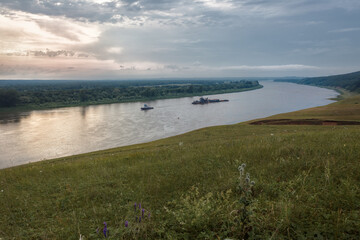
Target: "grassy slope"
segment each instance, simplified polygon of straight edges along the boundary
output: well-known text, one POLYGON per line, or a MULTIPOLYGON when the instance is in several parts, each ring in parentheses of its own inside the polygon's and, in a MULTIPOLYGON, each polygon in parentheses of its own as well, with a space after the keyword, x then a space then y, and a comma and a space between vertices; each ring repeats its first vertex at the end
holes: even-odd
POLYGON ((356 95, 346 92, 342 96, 343 100, 324 106, 311 108, 293 112, 275 115, 267 118, 268 119, 280 119, 284 118, 295 119, 312 119, 312 118, 324 120, 360 120, 360 95, 356 95))
MULTIPOLYGON (((102 239, 102 234, 95 231, 99 226, 101 232, 103 221, 107 221, 111 239, 147 238, 192 239, 196 238, 211 239, 230 237, 237 239, 250 236, 261 239, 306 238, 319 238, 356 239, 360 234, 360 143, 360 128, 355 126, 256 126, 243 124, 207 128, 174 137, 153 142, 47 161, 6 169, 0 171, 0 217, 0 238, 29 239, 79 239, 80 232, 88 239, 102 239), (244 228, 239 222, 238 209, 242 208, 237 191, 238 164, 247 163, 246 171, 251 173, 251 179, 256 182, 252 199, 250 221, 244 228), (141 202, 143 207, 151 212, 151 219, 144 218, 142 223, 135 223, 134 202, 141 202), (129 228, 123 227, 125 219, 129 221, 129 228)), ((278 117, 314 118, 351 120, 359 118, 360 112, 359 95, 328 106, 275 116, 278 117)))

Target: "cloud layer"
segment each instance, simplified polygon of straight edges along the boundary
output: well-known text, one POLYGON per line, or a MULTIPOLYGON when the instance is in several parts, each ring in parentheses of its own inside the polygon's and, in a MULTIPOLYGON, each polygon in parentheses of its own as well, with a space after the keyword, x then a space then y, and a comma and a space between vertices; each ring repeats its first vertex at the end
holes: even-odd
POLYGON ((285 0, 264 1, 260 0, 182 0, 178 1, 162 0, 60 0, 56 1, 44 0, 1 0, 0 5, 0 78, 56 78, 87 79, 91 78, 110 79, 117 79, 133 77, 198 77, 221 76, 273 76, 296 75, 304 76, 330 74, 357 70, 360 63, 360 23, 360 2, 356 0, 320 0, 316 1, 300 0, 289 1, 285 0))

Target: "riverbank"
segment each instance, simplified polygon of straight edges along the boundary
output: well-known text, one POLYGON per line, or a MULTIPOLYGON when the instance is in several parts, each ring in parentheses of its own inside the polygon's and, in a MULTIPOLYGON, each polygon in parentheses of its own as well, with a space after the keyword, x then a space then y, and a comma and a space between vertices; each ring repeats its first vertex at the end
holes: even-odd
MULTIPOLYGON (((0 238, 31 239, 79 239, 80 233, 87 239, 101 239, 103 222, 107 222, 110 239, 185 239, 243 238, 274 239, 324 238, 355 239, 360 235, 360 209, 359 148, 360 130, 359 126, 308 126, 286 125, 252 125, 247 122, 239 124, 206 128, 177 136, 152 142, 46 161, 0 170, 0 204, 5 207, 0 209, 0 238), (246 163, 245 172, 249 173, 255 184, 251 192, 239 192, 239 176, 238 165, 246 163), (134 210, 134 202, 145 208, 145 214, 140 223, 141 210, 134 210)), ((344 120, 358 120, 360 113, 359 95, 326 106, 273 116, 267 119, 286 118, 294 119, 309 118, 344 120)))
POLYGON ((0 113, 9 113, 30 111, 37 110, 43 110, 59 108, 68 107, 75 107, 84 106, 97 105, 117 103, 140 102, 144 102, 156 100, 167 99, 181 98, 186 97, 200 96, 220 94, 229 93, 249 91, 259 89, 264 87, 260 84, 254 87, 242 88, 241 89, 237 88, 224 89, 213 91, 206 91, 190 93, 173 93, 170 95, 160 95, 152 97, 148 97, 126 98, 106 99, 94 101, 79 101, 66 103, 62 102, 52 102, 40 104, 31 104, 21 105, 13 107, 0 107, 0 113))
POLYGON ((10 114, 0 114, 0 142, 2 142, 0 168, 4 168, 42 160, 68 156, 116 147, 142 143, 177 135, 205 127, 237 123, 249 120, 268 116, 283 112, 287 112, 312 106, 320 106, 333 102, 327 99, 336 96, 336 92, 313 87, 296 85, 291 83, 275 83, 270 81, 263 82, 264 88, 257 90, 238 93, 215 95, 209 98, 229 99, 229 102, 200 106, 190 104, 197 98, 184 98, 170 99, 147 102, 155 110, 147 112, 140 111, 141 102, 101 105, 82 107, 65 108, 42 111, 23 112, 10 114))

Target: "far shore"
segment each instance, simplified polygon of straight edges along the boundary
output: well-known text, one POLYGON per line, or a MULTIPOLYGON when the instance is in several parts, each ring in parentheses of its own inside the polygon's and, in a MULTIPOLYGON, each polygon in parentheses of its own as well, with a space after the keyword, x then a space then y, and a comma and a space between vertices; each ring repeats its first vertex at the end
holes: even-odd
POLYGON ((24 105, 13 107, 6 108, 4 107, 0 107, 0 113, 6 113, 23 112, 37 110, 45 110, 58 108, 73 107, 81 107, 95 105, 112 104, 117 103, 140 102, 144 102, 165 99, 170 99, 188 97, 202 96, 209 95, 213 95, 231 93, 239 92, 250 91, 263 88, 261 84, 258 86, 250 88, 238 89, 232 89, 215 91, 199 93, 189 94, 182 94, 171 96, 161 96, 153 98, 140 98, 128 100, 119 100, 121 101, 115 100, 102 101, 92 102, 79 102, 70 104, 58 103, 50 103, 39 105, 24 105))

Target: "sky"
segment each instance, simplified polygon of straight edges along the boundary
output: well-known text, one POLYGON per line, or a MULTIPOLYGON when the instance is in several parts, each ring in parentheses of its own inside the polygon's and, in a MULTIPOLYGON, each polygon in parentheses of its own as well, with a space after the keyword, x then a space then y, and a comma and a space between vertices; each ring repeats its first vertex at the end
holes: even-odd
POLYGON ((0 79, 107 79, 160 78, 249 77, 319 76, 346 73, 360 70, 360 0, 354 0, 137 0, 0 0, 0 79))

